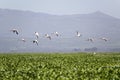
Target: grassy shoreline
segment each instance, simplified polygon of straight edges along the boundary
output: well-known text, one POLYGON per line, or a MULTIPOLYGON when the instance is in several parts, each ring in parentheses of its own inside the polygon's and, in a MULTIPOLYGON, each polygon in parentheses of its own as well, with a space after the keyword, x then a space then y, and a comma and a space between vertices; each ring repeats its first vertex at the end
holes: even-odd
POLYGON ((83 53, 85 52, 80 53, 76 52, 78 53, 66 53, 68 54, 62 53, 23 53, 4 53, 0 53, 0 79, 3 80, 10 80, 8 79, 15 80, 92 80, 119 80, 120 78, 120 53, 101 53, 97 52, 96 54, 90 53, 83 53))

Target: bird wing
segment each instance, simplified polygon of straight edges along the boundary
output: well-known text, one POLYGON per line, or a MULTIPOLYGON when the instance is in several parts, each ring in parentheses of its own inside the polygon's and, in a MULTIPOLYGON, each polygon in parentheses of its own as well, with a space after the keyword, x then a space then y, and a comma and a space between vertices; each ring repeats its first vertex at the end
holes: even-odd
POLYGON ((15 31, 17 35, 19 34, 18 31, 15 31))

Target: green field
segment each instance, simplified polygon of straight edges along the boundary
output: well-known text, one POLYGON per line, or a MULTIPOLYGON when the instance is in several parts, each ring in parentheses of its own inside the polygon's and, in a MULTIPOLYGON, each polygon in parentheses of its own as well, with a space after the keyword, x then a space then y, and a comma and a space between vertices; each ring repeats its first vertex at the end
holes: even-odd
POLYGON ((0 56, 0 80, 120 80, 120 53, 99 53, 95 54, 91 53, 53 53, 31 53, 15 53, 5 54, 1 53, 0 56))

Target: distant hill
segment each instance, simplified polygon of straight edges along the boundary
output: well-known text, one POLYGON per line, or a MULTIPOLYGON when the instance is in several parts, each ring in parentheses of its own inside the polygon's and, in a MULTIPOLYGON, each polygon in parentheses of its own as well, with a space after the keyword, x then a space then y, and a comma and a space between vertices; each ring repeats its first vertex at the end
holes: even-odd
MULTIPOLYGON (((65 51, 61 49, 71 50, 74 50, 74 48, 80 48, 83 50, 85 49, 83 48, 88 48, 97 47, 103 50, 104 49, 115 50, 117 50, 113 48, 120 48, 120 37, 118 36, 120 33, 120 19, 116 18, 106 14, 99 11, 93 13, 87 14, 83 14, 65 15, 54 15, 43 13, 37 13, 29 11, 12 10, 8 9, 0 9, 0 35, 1 39, 3 39, 0 46, 0 51, 4 50, 4 51, 8 50, 8 51, 12 49, 10 48, 13 44, 12 50, 14 47, 16 50, 16 45, 17 46, 19 47, 17 49, 20 50, 19 46, 21 46, 21 44, 19 43, 17 44, 12 41, 13 37, 14 39, 18 39, 24 37, 28 39, 33 39, 34 33, 35 31, 39 32, 42 36, 47 33, 51 33, 57 31, 60 33, 61 33, 61 38, 60 36, 61 41, 57 42, 54 42, 50 44, 49 43, 45 45, 43 44, 41 52, 42 51, 50 51, 55 50, 55 49, 59 51, 59 47, 60 48, 60 51, 65 51), (95 43, 91 44, 90 42, 90 44, 86 41, 85 40, 90 37, 93 37, 98 39, 101 37, 106 37, 110 39, 110 41, 106 43, 103 42, 99 40, 96 40, 95 43), (15 28, 19 29, 20 33, 20 35, 19 37, 11 33, 10 30, 10 29, 15 28), (79 39, 75 38, 75 32, 78 31, 82 34, 82 35, 81 39, 79 39), (58 46, 60 42, 61 47, 58 46), (52 46, 49 48, 48 50, 48 46, 52 46), (63 38, 65 40, 62 40, 63 38), (7 40, 4 40, 5 39, 7 40), (10 41, 7 41, 8 40, 10 41)), ((26 49, 27 50, 31 50, 32 46, 28 47, 30 43, 23 46, 25 47, 23 51, 26 49)), ((39 49, 36 50, 39 51, 39 49)), ((36 51, 35 49, 34 51, 36 51)), ((43 41, 44 43, 44 40, 43 41)))

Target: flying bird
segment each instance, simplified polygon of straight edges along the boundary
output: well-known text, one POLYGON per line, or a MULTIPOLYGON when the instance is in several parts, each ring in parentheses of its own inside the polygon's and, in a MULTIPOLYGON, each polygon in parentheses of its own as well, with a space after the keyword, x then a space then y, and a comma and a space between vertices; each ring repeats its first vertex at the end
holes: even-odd
POLYGON ((59 34, 58 32, 53 32, 55 33, 51 33, 57 36, 58 38, 59 34))
POLYGON ((38 39, 39 37, 39 33, 37 32, 35 32, 35 35, 38 39))
POLYGON ((19 33, 17 29, 12 29, 11 31, 16 34, 18 35, 19 33))
POLYGON ((33 40, 33 43, 36 43, 38 46, 38 40, 34 39, 36 40, 33 40))
POLYGON ((51 40, 51 36, 47 34, 45 34, 45 37, 49 39, 50 40, 51 40))
POLYGON ((87 41, 93 42, 95 40, 92 38, 88 38, 87 41))
POLYGON ((21 41, 25 42, 27 41, 23 38, 22 37, 21 41))
POLYGON ((77 37, 81 37, 81 33, 77 31, 76 30, 76 35, 77 37))
POLYGON ((104 42, 108 41, 108 39, 103 37, 104 38, 100 38, 100 39, 106 41, 104 42))

